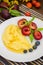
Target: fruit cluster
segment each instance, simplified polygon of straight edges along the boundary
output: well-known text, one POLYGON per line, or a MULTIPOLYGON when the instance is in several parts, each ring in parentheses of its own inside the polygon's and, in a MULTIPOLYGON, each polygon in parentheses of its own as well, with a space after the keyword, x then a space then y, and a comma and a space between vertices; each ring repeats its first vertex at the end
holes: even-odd
POLYGON ((32 6, 35 6, 36 8, 40 8, 41 4, 41 3, 36 0, 32 0, 32 2, 27 2, 26 5, 28 8, 32 8, 32 6))
POLYGON ((37 26, 36 23, 32 22, 33 18, 34 19, 33 17, 31 21, 27 21, 27 20, 23 18, 24 19, 22 19, 18 21, 18 25, 21 29, 22 34, 26 36, 30 36, 32 34, 34 38, 34 39, 39 40, 42 38, 42 33, 39 31, 37 26))
POLYGON ((1 2, 0 5, 0 12, 1 16, 5 19, 7 19, 13 16, 20 16, 22 14, 17 10, 19 10, 19 6, 16 4, 15 4, 11 6, 7 3, 5 2, 1 2))
MULTIPOLYGON (((24 18, 23 18, 18 21, 18 25, 21 30, 22 34, 25 36, 29 36, 31 43, 33 40, 33 39, 37 40, 41 40, 42 38, 42 34, 43 33, 39 32, 43 30, 43 28, 38 28, 36 24, 35 22, 34 24, 33 20, 36 18, 34 17, 29 21, 28 21, 24 18)), ((40 45, 40 41, 36 41, 34 45, 32 46, 33 47, 28 50, 24 50, 23 53, 27 53, 28 51, 31 52, 36 49, 38 49, 36 48, 40 45)))

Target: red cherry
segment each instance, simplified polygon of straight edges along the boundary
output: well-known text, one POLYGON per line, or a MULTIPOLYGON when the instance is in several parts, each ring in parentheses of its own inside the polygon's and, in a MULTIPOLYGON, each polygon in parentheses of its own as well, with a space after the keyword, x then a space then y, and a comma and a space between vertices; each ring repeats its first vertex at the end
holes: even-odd
POLYGON ((36 2, 35 7, 39 8, 41 6, 40 2, 36 2))
POLYGON ((31 33, 30 28, 28 26, 24 26, 22 29, 22 34, 26 36, 29 36, 31 33))
POLYGON ((29 2, 25 5, 29 8, 32 8, 32 3, 29 2))
POLYGON ((35 36, 33 37, 37 40, 40 40, 42 37, 42 35, 40 31, 35 31, 33 35, 35 36))
POLYGON ((25 16, 31 16, 31 13, 29 12, 25 12, 25 16))
POLYGON ((35 5, 37 1, 36 0, 32 0, 32 4, 35 5))
POLYGON ((37 27, 37 25, 33 22, 31 22, 29 26, 31 29, 35 30, 37 27))
POLYGON ((25 23, 27 20, 23 18, 24 19, 22 19, 18 21, 18 25, 21 29, 25 24, 25 23))

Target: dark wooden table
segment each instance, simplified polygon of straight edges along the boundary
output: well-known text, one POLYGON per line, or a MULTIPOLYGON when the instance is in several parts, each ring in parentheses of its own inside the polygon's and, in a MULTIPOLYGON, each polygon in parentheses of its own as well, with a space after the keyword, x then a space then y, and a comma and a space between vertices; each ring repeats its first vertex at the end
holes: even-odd
MULTIPOLYGON (((38 12, 42 14, 43 14, 43 0, 39 0, 41 3, 41 7, 38 9, 34 7, 31 9, 33 9, 38 12)), ((0 65, 4 65, 1 63, 0 61, 0 65)))

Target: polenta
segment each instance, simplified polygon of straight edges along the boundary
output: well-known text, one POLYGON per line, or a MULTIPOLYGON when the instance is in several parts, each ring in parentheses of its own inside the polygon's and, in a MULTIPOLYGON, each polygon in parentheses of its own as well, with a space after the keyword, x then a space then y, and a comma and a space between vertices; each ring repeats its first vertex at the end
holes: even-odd
POLYGON ((11 24, 7 26, 4 31, 2 35, 2 38, 3 42, 7 49, 9 49, 11 51, 18 53, 23 53, 24 50, 30 50, 28 49, 32 48, 32 46, 24 35, 23 36, 19 27, 13 24, 11 24))

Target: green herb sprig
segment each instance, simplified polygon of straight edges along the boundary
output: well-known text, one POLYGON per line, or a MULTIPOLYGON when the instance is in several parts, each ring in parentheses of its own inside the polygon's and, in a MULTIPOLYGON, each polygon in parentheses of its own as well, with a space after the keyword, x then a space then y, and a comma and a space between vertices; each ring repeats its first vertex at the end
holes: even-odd
POLYGON ((43 28, 39 28, 36 30, 40 31, 43 31, 43 28))
POLYGON ((19 11, 15 10, 10 10, 9 13, 13 16, 20 16, 21 15, 19 11))

